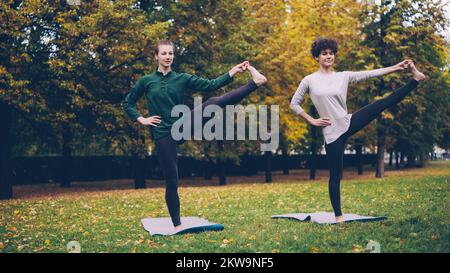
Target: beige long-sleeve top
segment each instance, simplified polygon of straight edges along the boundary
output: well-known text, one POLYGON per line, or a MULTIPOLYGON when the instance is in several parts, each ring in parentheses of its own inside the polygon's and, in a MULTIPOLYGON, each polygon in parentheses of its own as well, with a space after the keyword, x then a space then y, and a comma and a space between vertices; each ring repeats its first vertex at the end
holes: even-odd
POLYGON ((317 110, 320 117, 326 117, 330 118, 331 125, 322 128, 325 141, 327 144, 331 143, 348 130, 350 124, 351 114, 348 114, 346 102, 347 92, 349 83, 356 82, 369 78, 383 75, 387 73, 387 68, 375 69, 375 70, 355 72, 349 71, 326 73, 316 72, 305 77, 300 83, 291 101, 290 106, 292 110, 299 114, 304 111, 301 105, 306 93, 309 92, 312 101, 317 110))

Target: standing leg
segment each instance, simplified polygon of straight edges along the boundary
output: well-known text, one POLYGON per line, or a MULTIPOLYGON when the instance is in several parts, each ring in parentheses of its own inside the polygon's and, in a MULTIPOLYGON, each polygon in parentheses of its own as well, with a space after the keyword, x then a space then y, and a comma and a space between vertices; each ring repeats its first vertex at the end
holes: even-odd
POLYGON ((340 187, 340 182, 342 177, 343 167, 343 159, 345 147, 346 138, 342 136, 333 142, 325 145, 327 161, 328 161, 330 175, 329 182, 329 194, 332 206, 336 217, 342 216, 341 208, 340 187))
POLYGON ((166 185, 165 197, 170 216, 175 227, 181 225, 180 216, 180 202, 177 189, 178 189, 178 178, 177 155, 177 146, 176 142, 172 139, 171 135, 170 135, 160 138, 155 141, 157 153, 157 157, 160 165, 163 171, 166 185))

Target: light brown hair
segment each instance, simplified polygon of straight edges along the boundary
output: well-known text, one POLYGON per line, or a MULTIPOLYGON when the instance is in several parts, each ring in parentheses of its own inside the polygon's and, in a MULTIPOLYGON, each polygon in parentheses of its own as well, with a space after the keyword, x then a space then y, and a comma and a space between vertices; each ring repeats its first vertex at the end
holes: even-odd
POLYGON ((155 48, 154 49, 154 54, 157 55, 158 55, 159 51, 159 46, 165 45, 169 45, 172 46, 174 53, 175 51, 175 46, 172 41, 166 40, 159 40, 156 44, 155 48))

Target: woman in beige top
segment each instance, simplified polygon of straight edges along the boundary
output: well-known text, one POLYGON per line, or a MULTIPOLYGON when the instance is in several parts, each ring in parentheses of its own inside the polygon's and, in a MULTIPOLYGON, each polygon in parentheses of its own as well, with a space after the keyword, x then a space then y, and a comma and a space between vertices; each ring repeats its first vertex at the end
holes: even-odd
POLYGON ((348 71, 336 72, 332 68, 338 48, 337 42, 333 39, 321 38, 312 43, 311 52, 319 65, 318 71, 305 77, 301 82, 291 101, 291 109, 313 126, 322 127, 325 141, 325 146, 330 173, 329 186, 329 194, 337 222, 346 221, 342 216, 340 198, 340 183, 343 167, 343 156, 347 140, 373 120, 384 110, 398 103, 416 87, 420 81, 425 79, 425 75, 418 71, 411 60, 405 60, 393 66, 369 71, 352 72, 348 71), (346 97, 349 83, 404 70, 409 68, 412 73, 412 79, 404 86, 389 95, 366 106, 351 114, 347 113, 346 97), (316 119, 307 114, 300 106, 306 92, 309 92, 311 99, 319 114, 320 118, 316 119))

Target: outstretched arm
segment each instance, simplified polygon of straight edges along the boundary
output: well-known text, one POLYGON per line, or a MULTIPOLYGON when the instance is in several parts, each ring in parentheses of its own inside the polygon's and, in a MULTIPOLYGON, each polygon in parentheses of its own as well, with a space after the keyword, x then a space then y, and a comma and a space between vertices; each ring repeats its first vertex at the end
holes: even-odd
POLYGON ((349 78, 349 82, 356 82, 374 77, 382 76, 388 74, 393 73, 398 71, 402 71, 407 68, 410 62, 412 62, 411 60, 407 59, 395 65, 388 67, 373 70, 354 72, 348 71, 346 72, 349 78))
POLYGON ((247 61, 239 64, 234 67, 226 73, 216 78, 211 80, 202 78, 195 75, 188 75, 188 80, 187 85, 188 89, 199 91, 214 91, 232 82, 233 81, 233 77, 236 73, 240 73, 246 70, 248 65, 247 61))

